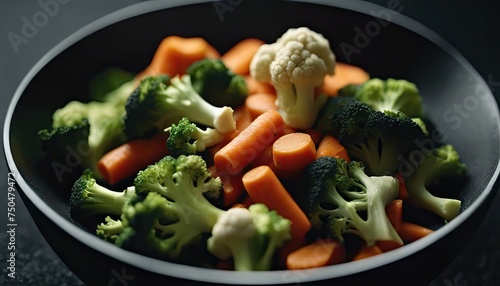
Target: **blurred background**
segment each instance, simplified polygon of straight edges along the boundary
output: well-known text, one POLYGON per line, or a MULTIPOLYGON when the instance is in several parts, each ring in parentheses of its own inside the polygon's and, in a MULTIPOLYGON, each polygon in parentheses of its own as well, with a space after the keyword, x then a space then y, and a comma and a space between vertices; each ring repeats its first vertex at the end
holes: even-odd
MULTIPOLYGON (((0 111, 2 126, 8 104, 17 87, 34 64, 55 45, 82 27, 112 12, 141 1, 135 0, 43 0, 35 1, 1 0, 0 5, 0 111), (31 31, 25 30, 25 37, 21 38, 25 24, 37 17, 39 22, 31 31), (43 16, 43 5, 50 2, 57 3, 57 8, 43 16)), ((498 101, 500 101, 500 1, 449 1, 407 0, 369 0, 383 7, 399 7, 399 12, 410 17, 430 28, 445 39, 469 60, 488 84, 498 101)), ((16 200, 16 219, 18 226, 16 237, 17 262, 15 279, 8 277, 6 266, 8 237, 6 232, 7 216, 7 198, 6 193, 8 171, 3 157, 0 161, 0 174, 3 178, 0 194, 0 285, 82 285, 79 279, 60 261, 47 244, 30 218, 21 200, 16 200)), ((472 285, 500 285, 500 231, 497 226, 500 222, 500 196, 496 198, 488 215, 480 229, 471 242, 455 260, 431 285, 459 286, 472 285)), ((50 100, 50 95, 40 95, 41 100, 50 100)))

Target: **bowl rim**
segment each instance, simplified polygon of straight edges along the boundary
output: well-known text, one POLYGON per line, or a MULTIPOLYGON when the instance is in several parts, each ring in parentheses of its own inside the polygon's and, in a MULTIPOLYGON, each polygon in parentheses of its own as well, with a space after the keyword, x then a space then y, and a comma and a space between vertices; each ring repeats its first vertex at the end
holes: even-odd
MULTIPOLYGON (((110 244, 78 226, 60 215, 45 203, 28 184, 20 174, 12 155, 10 141, 10 127, 15 108, 25 89, 40 70, 60 53, 80 40, 105 27, 129 18, 164 9, 197 4, 213 2, 209 0, 171 0, 167 1, 149 1, 136 3, 108 14, 81 28, 55 46, 40 59, 29 71, 18 86, 8 107, 4 123, 3 141, 4 145, 4 153, 9 170, 15 174, 15 178, 20 189, 36 208, 60 228, 68 234, 85 245, 117 260, 144 270, 171 277, 197 281, 235 284, 276 284, 300 282, 308 282, 342 277, 370 270, 405 258, 429 246, 442 238, 455 229, 476 211, 493 192, 493 188, 500 174, 500 160, 498 163, 491 179, 476 200, 462 212, 458 217, 436 231, 424 238, 398 249, 367 259, 314 269, 300 270, 283 270, 255 272, 241 272, 202 268, 178 264, 148 257, 116 247, 110 247, 110 244)), ((479 82, 487 86, 484 80, 468 61, 453 47, 445 40, 432 30, 410 18, 399 13, 391 14, 390 22, 414 32, 430 41, 456 60, 479 82)), ((317 4, 344 9, 363 14, 367 14, 375 9, 390 9, 373 3, 347 0, 284 0, 288 2, 296 2, 317 4)), ((494 117, 500 118, 498 107, 496 105, 494 117)), ((488 96, 496 101, 488 87, 488 96)))

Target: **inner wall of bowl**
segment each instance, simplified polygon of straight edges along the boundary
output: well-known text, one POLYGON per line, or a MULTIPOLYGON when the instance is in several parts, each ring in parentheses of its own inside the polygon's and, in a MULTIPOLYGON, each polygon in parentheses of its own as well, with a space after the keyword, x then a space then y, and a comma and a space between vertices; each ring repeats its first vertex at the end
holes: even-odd
MULTIPOLYGON (((328 38, 338 61, 361 66, 374 77, 390 77, 407 79, 416 83, 423 95, 427 118, 437 126, 441 137, 435 137, 435 142, 422 142, 423 149, 435 143, 449 142, 455 146, 468 166, 468 179, 458 196, 467 207, 476 199, 490 180, 499 160, 498 115, 495 110, 496 104, 483 81, 474 76, 469 68, 426 39, 395 24, 362 14, 334 7, 282 1, 243 1, 236 8, 221 14, 209 3, 152 12, 127 19, 95 32, 61 52, 36 75, 26 88, 13 114, 10 141, 14 159, 22 175, 33 189, 49 206, 68 219, 68 192, 79 171, 73 168, 58 178, 53 167, 53 161, 47 159, 41 151, 37 136, 37 131, 50 126, 52 112, 72 100, 85 100, 88 81, 94 74, 107 67, 119 67, 138 73, 149 63, 160 41, 166 36, 203 37, 222 53, 241 40, 250 37, 259 38, 270 44, 290 27, 307 26, 328 38), (459 104, 466 114, 457 110, 459 104)), ((380 11, 370 11, 375 14, 392 13, 382 7, 380 11)))

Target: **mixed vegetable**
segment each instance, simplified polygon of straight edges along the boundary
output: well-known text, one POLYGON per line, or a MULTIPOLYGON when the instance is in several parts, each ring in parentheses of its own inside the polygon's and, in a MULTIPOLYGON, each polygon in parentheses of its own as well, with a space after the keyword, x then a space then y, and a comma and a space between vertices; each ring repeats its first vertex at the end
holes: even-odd
POLYGON ((429 139, 421 97, 415 84, 403 79, 372 78, 361 68, 336 61, 327 39, 306 27, 288 29, 275 43, 268 44, 254 38, 243 40, 222 55, 203 39, 169 36, 161 42, 150 64, 141 73, 133 74, 116 68, 104 71, 91 82, 88 102, 72 101, 54 112, 52 126, 39 132, 43 149, 55 162, 63 161, 73 151, 82 158, 77 164, 81 174, 71 188, 69 204, 72 218, 85 225, 97 218, 99 222, 93 231, 100 237, 118 247, 160 259, 204 267, 241 271, 313 268, 361 259, 401 247, 433 232, 435 228, 452 220, 459 214, 461 204, 456 193, 446 192, 445 178, 461 179, 466 175, 466 168, 452 144, 437 145, 430 150, 419 150, 419 143, 429 139), (416 153, 420 161, 410 171, 401 163, 415 159, 416 153), (413 219, 423 213, 434 222, 428 224, 422 219, 413 219))

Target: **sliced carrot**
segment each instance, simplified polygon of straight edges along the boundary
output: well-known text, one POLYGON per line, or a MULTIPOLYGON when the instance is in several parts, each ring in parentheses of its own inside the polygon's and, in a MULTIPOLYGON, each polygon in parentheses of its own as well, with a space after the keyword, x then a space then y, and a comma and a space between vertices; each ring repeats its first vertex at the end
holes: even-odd
POLYGON ((319 239, 290 253, 287 257, 286 263, 287 269, 292 270, 315 268, 320 267, 342 263, 346 261, 346 251, 344 245, 333 239, 319 239))
POLYGON ((382 252, 387 252, 403 246, 403 244, 399 243, 399 242, 387 240, 388 241, 378 241, 374 244, 377 245, 382 252))
POLYGON ((316 158, 327 156, 335 158, 342 158, 349 162, 350 160, 348 153, 345 147, 341 144, 337 138, 328 134, 323 137, 318 146, 317 151, 316 158))
POLYGON ((352 260, 355 261, 367 258, 372 257, 379 254, 383 253, 379 246, 376 244, 369 246, 365 244, 363 244, 358 252, 353 258, 352 260))
POLYGON ((292 171, 301 170, 308 166, 316 157, 316 147, 310 135, 306 133, 295 132, 295 133, 286 134, 277 139, 274 143, 272 152, 274 164, 281 170, 292 171))
POLYGON ((250 114, 250 116, 253 120, 262 114, 269 110, 277 110, 275 103, 276 99, 276 95, 269 93, 255 93, 248 96, 245 101, 245 104, 250 114))
POLYGON ((160 43, 148 67, 137 76, 140 78, 149 75, 167 74, 173 76, 179 74, 184 74, 187 69, 192 63, 205 58, 219 58, 220 56, 219 52, 201 37, 186 38, 178 36, 166 36, 160 43))
POLYGON ((403 241, 408 242, 412 242, 424 237, 429 234, 433 232, 433 230, 414 223, 402 221, 400 225, 398 232, 403 241))
POLYGON ((271 84, 265 83, 260 82, 255 79, 249 75, 245 75, 245 79, 249 94, 250 95, 258 93, 267 93, 274 94, 276 93, 274 88, 271 84))
POLYGON ((396 231, 399 230, 402 221, 403 209, 402 211, 403 205, 403 201, 400 199, 395 199, 387 205, 385 209, 387 217, 396 231))
POLYGON ((292 171, 279 169, 275 164, 273 159, 273 155, 272 146, 268 147, 258 158, 251 163, 250 167, 252 168, 264 165, 268 166, 275 174, 279 179, 298 179, 302 178, 304 174, 304 170, 296 170, 292 171))
POLYGON ((236 204, 244 193, 244 187, 242 181, 242 174, 230 175, 217 169, 215 165, 213 165, 208 168, 211 173, 213 177, 218 177, 221 179, 223 188, 223 205, 227 207, 236 204))
POLYGON ((114 184, 135 174, 149 165, 156 162, 168 154, 166 143, 167 137, 166 133, 161 132, 149 139, 138 139, 127 142, 108 152, 99 160, 97 166, 99 171, 105 180, 110 184, 114 184))
POLYGON ((401 173, 397 173, 393 176, 398 180, 399 184, 399 189, 398 198, 402 200, 403 200, 407 199, 409 194, 408 193, 404 178, 402 174, 401 173))
POLYGON ((236 44, 220 57, 226 66, 236 74, 245 75, 249 74, 249 69, 250 63, 254 55, 259 47, 265 43, 262 40, 254 38, 246 38, 236 44))
POLYGON ((367 81, 370 77, 366 71, 359 67, 340 62, 336 62, 335 75, 326 75, 324 79, 323 87, 323 91, 327 94, 333 96, 338 95, 338 91, 349 84, 361 84, 367 81))
POLYGON ((292 240, 303 241, 307 233, 311 229, 311 224, 308 218, 289 194, 278 178, 268 166, 261 166, 254 168, 244 174, 242 180, 246 190, 249 195, 255 203, 264 203, 269 209, 274 210, 283 217, 291 221, 291 228, 292 240))
POLYGON ((219 170, 224 171, 231 175, 239 173, 248 165, 257 158, 270 146, 275 142, 277 138, 281 137, 285 131, 285 124, 282 117, 277 111, 269 110, 252 121, 250 125, 243 130, 232 140, 218 151, 214 154, 214 163, 219 170))

